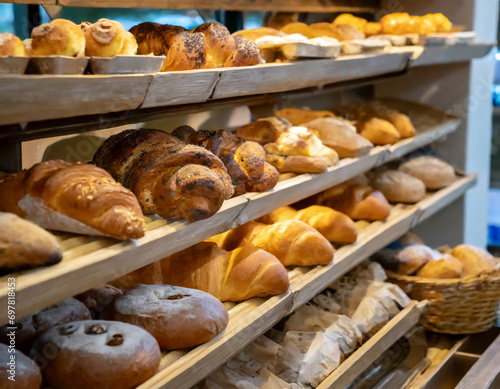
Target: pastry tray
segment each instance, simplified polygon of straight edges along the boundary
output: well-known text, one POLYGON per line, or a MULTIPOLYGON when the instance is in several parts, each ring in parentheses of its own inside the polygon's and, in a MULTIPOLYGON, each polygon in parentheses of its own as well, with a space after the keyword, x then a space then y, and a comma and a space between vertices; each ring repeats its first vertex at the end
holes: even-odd
POLYGON ((4 56, 0 58, 0 74, 24 74, 30 59, 29 57, 19 56, 4 56))
POLYGON ((118 55, 118 56, 106 58, 107 57, 89 57, 89 63, 90 69, 93 74, 123 74, 146 73, 155 73, 160 71, 166 56, 152 56, 148 55, 126 56, 118 55))

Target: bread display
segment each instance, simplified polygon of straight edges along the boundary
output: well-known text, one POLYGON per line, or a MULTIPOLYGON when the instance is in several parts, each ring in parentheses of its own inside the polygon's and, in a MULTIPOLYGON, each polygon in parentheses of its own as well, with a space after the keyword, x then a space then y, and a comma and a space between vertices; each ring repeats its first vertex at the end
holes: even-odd
POLYGON ((266 162, 266 154, 263 148, 257 143, 245 140, 237 135, 225 130, 213 131, 195 131, 192 127, 186 126, 181 126, 172 132, 172 135, 187 143, 204 147, 218 157, 219 157, 224 164, 231 179, 235 190, 234 195, 239 195, 253 191, 263 192, 273 188, 277 184, 279 176, 278 172, 273 166, 266 162))
POLYGON ((455 171, 453 167, 447 163, 437 158, 430 156, 425 156, 412 159, 402 164, 398 169, 403 172, 419 179, 424 182, 427 190, 435 190, 443 188, 452 184, 456 180, 455 171))
POLYGON ((226 27, 217 22, 205 23, 190 32, 179 26, 164 25, 148 22, 144 22, 133 27, 130 31, 136 38, 138 45, 138 54, 147 55, 151 53, 155 55, 167 55, 161 71, 171 71, 234 66, 246 66, 255 65, 261 62, 257 44, 241 35, 231 36, 226 27))
POLYGON ((318 205, 314 205, 298 211, 290 207, 285 207, 279 208, 259 219, 261 221, 267 224, 272 224, 289 220, 299 220, 309 225, 314 228, 332 243, 342 244, 347 243, 354 243, 357 238, 357 232, 354 222, 346 215, 340 212, 334 210, 328 207, 318 205))
POLYGON ((138 285, 127 291, 114 302, 114 319, 142 327, 155 337, 161 349, 168 350, 192 347, 208 341, 223 331, 227 327, 229 316, 223 304, 213 296, 199 290, 167 285, 138 285))
POLYGON ((0 388, 5 389, 15 389, 19 388, 26 389, 40 389, 42 384, 42 377, 39 366, 31 359, 20 351, 15 349, 15 354, 8 351, 12 350, 6 345, 0 343, 0 365, 3 367, 0 370, 0 388), (10 358, 14 356, 14 361, 10 358), (14 374, 8 371, 11 370, 14 374))
POLYGON ((122 295, 122 291, 112 285, 106 284, 101 284, 73 297, 85 305, 90 312, 92 319, 101 318, 107 319, 109 317, 115 300, 122 295))
POLYGON ((463 264, 463 271, 462 275, 465 277, 476 276, 481 272, 494 269, 496 267, 497 263, 492 255, 483 249, 472 246, 473 245, 462 244, 452 249, 449 254, 458 259, 463 264))
POLYGON ((287 108, 285 109, 279 110, 276 114, 277 117, 283 118, 287 120, 294 126, 299 126, 305 123, 310 122, 316 119, 325 118, 331 117, 332 118, 336 116, 330 111, 320 111, 303 108, 304 109, 292 108, 287 108))
POLYGON ((0 33, 0 57, 5 56, 26 56, 25 48, 22 41, 18 37, 13 34, 9 33, 0 33))
MULTIPOLYGON (((16 334, 16 348, 24 351, 28 350, 31 345, 36 338, 50 329, 61 324, 68 323, 78 320, 86 320, 91 318, 91 314, 84 304, 73 298, 69 298, 56 304, 47 307, 35 313, 19 319, 13 326, 17 327, 16 334)), ((0 343, 9 344, 9 325, 0 327, 0 343)))
POLYGON ((62 260, 62 253, 57 239, 51 234, 38 226, 11 213, 6 213, 0 212, 0 254, 0 273, 8 272, 12 271, 56 264, 62 260))
POLYGON ((52 160, 39 163, 27 170, 0 178, 0 211, 14 213, 35 223, 44 228, 77 233, 115 237, 119 239, 136 239, 144 236, 145 226, 142 213, 138 202, 133 193, 119 184, 104 170, 89 164, 73 164, 60 160, 52 160))
POLYGON ((219 210, 224 200, 231 198, 234 192, 230 177, 222 161, 209 151, 199 146, 188 145, 173 136, 158 130, 141 129, 124 131, 107 139, 100 147, 94 156, 94 163, 110 172, 112 176, 135 194, 145 214, 157 214, 165 218, 180 218, 192 221, 203 219, 211 216, 219 210))
POLYGON ((443 254, 440 259, 436 260, 432 260, 427 263, 418 271, 416 275, 423 278, 444 279, 457 278, 461 277, 463 268, 462 262, 453 256, 448 254, 443 254))
POLYGON ((256 222, 249 222, 235 229, 229 231, 219 236, 214 237, 221 247, 227 250, 232 250, 245 244, 250 244, 268 252, 276 257, 285 266, 307 266, 324 265, 329 263, 333 260, 334 251, 332 246, 327 239, 312 227, 301 221, 297 220, 288 220, 270 225, 256 222))
POLYGON ((252 141, 258 143, 263 146, 268 143, 273 143, 278 139, 279 135, 291 127, 291 124, 285 119, 278 117, 270 117, 268 118, 262 118, 241 127, 236 132, 236 134, 247 141, 252 141))
POLYGON ((345 214, 354 220, 382 221, 386 220, 390 213, 391 208, 387 200, 381 192, 375 191, 372 187, 354 182, 347 182, 333 187, 319 194, 315 200, 317 204, 327 206, 345 214))
POLYGON ((423 199, 426 194, 426 188, 424 183, 419 179, 401 171, 392 170, 388 170, 382 173, 377 174, 371 182, 373 188, 383 193, 383 194, 389 202, 396 202, 413 204, 423 199))
POLYGON ((158 344, 154 337, 140 327, 121 322, 85 320, 57 326, 51 329, 37 339, 29 355, 42 366, 42 372, 44 383, 54 389, 65 389, 70 388, 79 389, 98 388, 121 389, 134 388, 154 375, 158 369, 161 356, 158 344), (50 359, 46 357, 48 350, 55 350, 59 351, 52 354, 50 359))
POLYGON ((125 30, 123 26, 119 22, 107 19, 99 19, 95 24, 83 23, 80 26, 84 33, 86 42, 85 53, 87 56, 106 57, 112 57, 118 55, 136 55, 138 46, 134 36, 129 32, 125 30))
POLYGON ((373 148, 373 144, 367 139, 356 133, 356 128, 349 122, 343 119, 328 117, 326 118, 320 118, 303 124, 303 126, 313 131, 323 143, 326 146, 331 148, 337 152, 340 158, 350 158, 359 157, 368 153, 373 148))
POLYGON ((342 25, 323 22, 324 23, 314 23, 310 25, 300 22, 296 22, 285 25, 280 31, 289 34, 300 34, 305 36, 309 39, 319 37, 327 37, 334 38, 340 41, 366 38, 365 37, 364 33, 349 25, 342 25))
POLYGON ((31 37, 31 52, 33 56, 38 56, 57 55, 75 57, 84 55, 86 42, 84 33, 78 25, 66 19, 53 19, 50 23, 46 23, 36 27, 32 30, 31 37))
POLYGON ((213 241, 205 241, 197 244, 189 248, 172 255, 160 261, 163 275, 163 283, 201 290, 210 294, 221 301, 242 301, 250 298, 270 296, 285 293, 289 287, 288 275, 285 268, 275 256, 254 246, 246 244, 229 251, 225 250, 213 241))

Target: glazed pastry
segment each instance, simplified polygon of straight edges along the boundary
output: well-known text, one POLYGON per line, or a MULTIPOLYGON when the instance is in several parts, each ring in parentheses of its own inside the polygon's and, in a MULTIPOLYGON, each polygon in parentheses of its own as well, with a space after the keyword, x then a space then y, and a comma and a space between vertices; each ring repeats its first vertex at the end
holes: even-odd
POLYGON ((25 48, 22 41, 16 36, 10 33, 0 33, 0 57, 7 56, 26 56, 25 48))
POLYGON ((423 181, 428 190, 435 190, 443 188, 452 184, 456 180, 455 171, 453 167, 447 163, 437 158, 429 156, 425 156, 412 159, 402 164, 399 168, 399 170, 423 181))
POLYGON ((61 19, 53 19, 50 23, 46 23, 34 28, 31 34, 32 41, 31 46, 32 56, 39 56, 56 55, 76 57, 85 55, 85 37, 83 32, 79 26, 69 20, 61 19))
POLYGON ((167 285, 143 285, 139 284, 126 292, 114 302, 114 319, 141 327, 154 336, 162 350, 168 350, 193 347, 208 341, 223 331, 227 327, 229 316, 223 304, 213 296, 199 290, 167 285))
POLYGON ((193 221, 210 217, 220 209, 224 200, 231 198, 234 192, 230 178, 222 161, 209 151, 199 146, 187 145, 175 137, 158 130, 141 129, 124 131, 107 139, 100 147, 94 156, 94 162, 111 173, 113 177, 134 192, 146 214, 157 214, 166 218, 181 218, 193 221))
POLYGON ((221 301, 241 301, 256 297, 265 297, 285 293, 289 287, 288 275, 286 270, 277 258, 271 254, 252 245, 243 245, 231 251, 223 250, 214 240, 221 238, 215 237, 209 241, 199 243, 189 248, 174 254, 160 261, 163 275, 163 283, 201 290, 210 294, 221 301))
POLYGON ((28 389, 40 389, 42 384, 42 377, 39 366, 34 361, 18 350, 15 350, 15 353, 9 352, 10 348, 6 345, 0 343, 0 365, 3 367, 0 370, 0 388, 5 389, 15 389, 19 388, 28 389), (13 367, 14 374, 9 373, 10 367, 13 367), (10 359, 12 355, 16 358, 14 360, 10 359), (14 362, 13 365, 8 364, 14 362), (14 376, 14 380, 10 379, 14 376))
POLYGON ((413 204, 423 199, 426 194, 425 184, 421 180, 401 171, 392 170, 388 170, 376 176, 371 182, 373 188, 382 192, 389 202, 399 203, 397 202, 413 204))
POLYGON ((120 239, 136 239, 144 236, 145 226, 142 213, 138 202, 133 193, 120 185, 104 170, 89 164, 73 164, 60 160, 52 160, 37 164, 27 170, 0 178, 0 211, 11 212, 26 218, 44 228, 93 235, 98 235, 114 237, 120 239))
POLYGON ((38 226, 11 213, 4 213, 0 212, 0 254, 0 272, 6 272, 43 266, 56 264, 62 260, 62 253, 57 239, 51 234, 38 226))
POLYGON ((91 388, 130 389, 134 388, 153 376, 158 370, 161 356, 160 349, 154 337, 140 327, 121 322, 109 321, 85 320, 57 326, 48 331, 37 339, 29 355, 43 367, 42 371, 44 383, 48 386, 55 389, 87 389, 91 388), (55 353, 49 359, 46 354, 53 349, 60 351, 55 353))

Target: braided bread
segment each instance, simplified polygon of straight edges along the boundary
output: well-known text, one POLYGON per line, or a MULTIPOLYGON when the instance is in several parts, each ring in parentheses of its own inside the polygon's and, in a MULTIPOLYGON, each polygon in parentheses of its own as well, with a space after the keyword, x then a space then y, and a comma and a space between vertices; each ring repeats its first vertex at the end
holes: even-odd
POLYGON ((192 221, 208 218, 219 210, 224 200, 230 198, 234 192, 230 178, 223 163, 213 154, 202 147, 186 144, 175 137, 158 130, 142 129, 138 130, 128 130, 111 137, 103 143, 94 156, 94 163, 110 172, 115 179, 134 192, 146 214, 157 214, 166 218, 183 218, 192 221))

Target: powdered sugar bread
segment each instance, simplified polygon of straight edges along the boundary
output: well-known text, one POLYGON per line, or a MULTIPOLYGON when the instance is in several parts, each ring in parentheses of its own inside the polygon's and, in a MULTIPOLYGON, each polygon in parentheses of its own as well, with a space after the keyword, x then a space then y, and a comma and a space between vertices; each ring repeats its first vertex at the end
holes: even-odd
POLYGON ((190 347, 198 345, 211 339, 220 333, 226 328, 229 318, 228 314, 223 304, 213 296, 199 290, 167 285, 144 285, 140 284, 127 291, 115 301, 115 310, 114 319, 137 325, 147 330, 156 338, 162 349, 173 349, 190 347))
POLYGON ((44 382, 47 386, 56 389, 126 389, 133 388, 150 378, 156 373, 160 362, 161 354, 158 344, 154 338, 144 330, 136 326, 120 322, 85 320, 57 326, 49 330, 37 339, 30 353, 31 357, 36 360, 42 371, 44 382))

